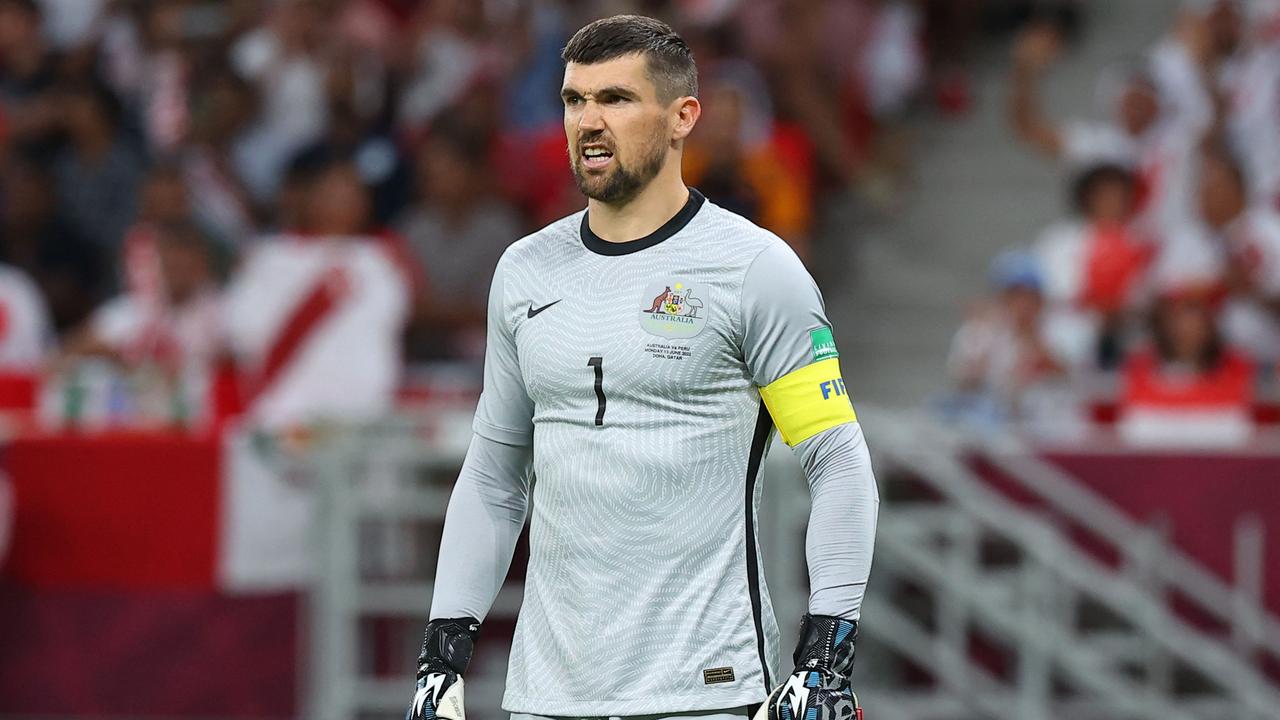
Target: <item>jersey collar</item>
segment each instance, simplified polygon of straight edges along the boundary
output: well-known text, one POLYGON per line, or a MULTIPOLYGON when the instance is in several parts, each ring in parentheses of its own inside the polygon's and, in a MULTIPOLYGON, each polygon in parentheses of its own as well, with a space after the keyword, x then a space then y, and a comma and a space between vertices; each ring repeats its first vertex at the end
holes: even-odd
POLYGON ((705 198, 697 189, 689 188, 689 198, 679 212, 655 231, 646 236, 628 242, 608 242, 597 235, 589 228, 588 213, 584 213, 581 223, 581 238, 584 246, 589 250, 600 255, 613 256, 627 255, 656 245, 671 237, 684 228, 693 218, 705 202, 705 198))

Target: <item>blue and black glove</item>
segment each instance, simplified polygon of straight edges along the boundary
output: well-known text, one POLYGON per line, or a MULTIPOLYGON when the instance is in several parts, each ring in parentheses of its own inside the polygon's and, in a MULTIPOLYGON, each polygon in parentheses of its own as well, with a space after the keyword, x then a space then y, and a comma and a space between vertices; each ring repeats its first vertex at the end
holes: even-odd
POLYGON ((853 664, 858 622, 836 617, 806 614, 803 619, 800 640, 794 654, 795 670, 769 697, 756 714, 754 720, 862 720, 862 711, 851 687, 849 677, 853 664))
POLYGON ((480 625, 478 619, 468 618, 431 620, 427 626, 418 664, 416 691, 405 720, 465 720, 462 676, 470 662, 480 625))

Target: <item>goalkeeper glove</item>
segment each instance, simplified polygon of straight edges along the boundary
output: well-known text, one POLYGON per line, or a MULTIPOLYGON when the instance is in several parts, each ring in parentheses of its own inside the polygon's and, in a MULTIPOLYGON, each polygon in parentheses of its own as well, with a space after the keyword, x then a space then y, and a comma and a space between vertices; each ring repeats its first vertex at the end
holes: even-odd
POLYGON ((470 662, 479 628, 479 620, 467 618, 433 620, 428 623, 418 662, 415 694, 405 720, 465 720, 462 676, 470 662))
POLYGON ((806 614, 803 619, 800 640, 794 654, 795 670, 768 698, 753 720, 862 720, 862 711, 848 680, 854 658, 857 622, 836 617, 806 614))

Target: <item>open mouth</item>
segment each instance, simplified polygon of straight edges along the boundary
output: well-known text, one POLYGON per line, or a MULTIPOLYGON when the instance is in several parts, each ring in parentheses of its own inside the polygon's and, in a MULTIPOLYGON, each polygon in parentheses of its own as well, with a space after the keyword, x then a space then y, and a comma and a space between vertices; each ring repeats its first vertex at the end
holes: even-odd
POLYGON ((599 170, 608 166, 613 158, 613 153, 603 146, 592 145, 583 148, 582 153, 582 163, 585 168, 592 170, 599 170))

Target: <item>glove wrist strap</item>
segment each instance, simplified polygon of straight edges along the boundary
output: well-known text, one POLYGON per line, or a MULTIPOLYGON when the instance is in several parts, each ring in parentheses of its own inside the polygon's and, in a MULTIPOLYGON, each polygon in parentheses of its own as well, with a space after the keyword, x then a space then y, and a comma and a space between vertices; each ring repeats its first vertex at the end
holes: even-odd
POLYGON ((421 651, 419 657, 419 664, 434 667, 442 666, 460 675, 465 672, 471 660, 480 625, 479 620, 469 617, 463 618, 439 619, 430 621, 427 626, 421 651))
POLYGON ((796 667, 813 670, 825 669, 847 677, 852 669, 858 625, 857 621, 830 616, 806 614, 803 618, 799 642, 793 657, 796 667))

